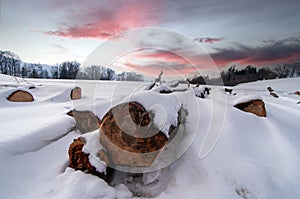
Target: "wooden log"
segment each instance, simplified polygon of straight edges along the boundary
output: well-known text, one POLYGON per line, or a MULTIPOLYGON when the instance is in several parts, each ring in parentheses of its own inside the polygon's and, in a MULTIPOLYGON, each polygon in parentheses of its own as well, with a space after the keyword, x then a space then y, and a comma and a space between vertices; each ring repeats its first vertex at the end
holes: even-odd
POLYGON ((69 167, 73 168, 76 170, 88 171, 95 174, 96 173, 96 169, 91 165, 88 159, 88 154, 84 153, 82 150, 84 143, 80 138, 77 138, 76 140, 75 138, 69 147, 68 153, 69 157, 69 167))
POLYGON ((280 98, 279 97, 276 93, 272 92, 270 92, 270 95, 276 98, 280 98))
POLYGON ((70 95, 70 96, 72 100, 76 100, 81 99, 81 88, 80 87, 76 87, 72 89, 70 95))
POLYGON ((74 117, 74 118, 76 122, 76 127, 82 134, 93 131, 99 128, 100 119, 94 114, 90 111, 82 111, 72 110, 67 113, 70 116, 74 117))
POLYGON ((241 103, 238 104, 233 107, 235 107, 246 112, 249 112, 261 117, 266 117, 266 112, 265 105, 263 101, 259 99, 255 99, 257 100, 252 100, 247 102, 241 103))
POLYGON ((7 96, 7 100, 11 101, 12 102, 30 102, 34 101, 34 98, 33 97, 29 92, 21 90, 18 90, 14 91, 8 98, 7 96))
POLYGON ((275 90, 270 87, 267 87, 267 89, 269 92, 273 92, 275 90))
POLYGON ((160 153, 167 143, 168 141, 167 137, 162 132, 158 130, 152 122, 151 114, 145 110, 143 106, 136 102, 131 102, 114 106, 103 118, 100 127, 100 142, 107 151, 107 155, 114 165, 126 166, 149 167, 160 153), (148 137, 144 135, 153 135, 148 137), (133 121, 133 125, 130 121, 133 121))
POLYGON ((85 144, 85 142, 83 138, 78 138, 73 140, 73 141, 69 147, 68 151, 69 159, 69 167, 70 167, 76 170, 80 170, 97 176, 103 179, 107 182, 111 182, 114 174, 115 170, 111 168, 107 168, 106 170, 106 174, 98 172, 94 166, 89 162, 89 157, 88 159, 89 154, 83 153, 82 149, 85 144))

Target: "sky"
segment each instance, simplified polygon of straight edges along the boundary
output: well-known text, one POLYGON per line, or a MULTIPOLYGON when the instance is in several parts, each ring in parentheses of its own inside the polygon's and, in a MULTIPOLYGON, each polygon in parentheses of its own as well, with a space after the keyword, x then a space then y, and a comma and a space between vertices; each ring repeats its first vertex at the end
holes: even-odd
POLYGON ((54 64, 66 61, 76 60, 83 64, 107 64, 113 67, 118 71, 127 70, 150 74, 158 74, 160 70, 164 70, 166 75, 188 75, 195 70, 202 71, 211 71, 217 68, 221 69, 234 64, 243 65, 267 66, 282 63, 300 61, 300 0, 276 0, 264 1, 254 0, 250 1, 238 0, 147 0, 89 0, 85 1, 79 0, 1 0, 0 43, 0 49, 13 51, 18 54, 23 61, 47 64, 54 64))

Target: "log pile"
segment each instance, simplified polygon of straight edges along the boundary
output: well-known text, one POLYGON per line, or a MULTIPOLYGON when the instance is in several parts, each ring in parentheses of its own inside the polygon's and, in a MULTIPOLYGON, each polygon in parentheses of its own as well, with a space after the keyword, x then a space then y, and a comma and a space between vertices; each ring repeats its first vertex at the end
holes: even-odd
MULTIPOLYGON (((152 122, 153 114, 149 112, 147 112, 143 106, 136 102, 126 103, 120 104, 110 109, 103 118, 100 125, 99 136, 99 141, 105 150, 99 149, 97 156, 104 162, 111 167, 118 165, 121 166, 150 167, 152 164, 162 151, 168 142, 177 134, 178 127, 170 127, 170 138, 168 139, 165 134, 158 130, 156 126, 152 122)), ((88 161, 87 155, 82 150, 84 143, 81 139, 77 139, 70 145, 69 154, 70 167, 75 169, 84 170, 94 175, 95 171, 88 161)), ((177 121, 181 122, 180 114, 177 121)))

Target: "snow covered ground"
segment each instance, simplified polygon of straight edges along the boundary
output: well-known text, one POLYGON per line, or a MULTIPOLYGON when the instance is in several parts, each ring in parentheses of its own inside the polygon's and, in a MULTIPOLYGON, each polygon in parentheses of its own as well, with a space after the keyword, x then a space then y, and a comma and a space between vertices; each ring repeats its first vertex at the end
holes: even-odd
POLYGON ((264 199, 300 198, 300 131, 300 103, 300 96, 293 93, 300 88, 300 78, 296 78, 264 81, 243 84, 232 87, 234 95, 225 94, 223 87, 212 86, 211 94, 204 99, 196 98, 192 89, 185 92, 181 92, 172 98, 172 94, 165 94, 161 101, 158 93, 134 95, 146 88, 147 83, 126 82, 47 80, 26 80, 35 85, 35 89, 29 89, 30 85, 19 78, 19 84, 12 77, 0 75, 0 198, 22 198, 26 199, 39 198, 131 198, 132 194, 125 185, 121 184, 115 187, 111 187, 104 181, 98 177, 68 168, 68 148, 71 142, 81 134, 74 129, 75 121, 65 113, 74 108, 81 110, 91 110, 101 119, 111 106, 125 100, 132 99, 138 100, 147 108, 157 113, 156 123, 163 129, 175 119, 171 116, 178 111, 178 104, 182 105, 188 112, 185 125, 185 133, 192 135, 192 143, 184 154, 172 165, 167 189, 155 198, 199 198, 216 199, 225 198, 264 199), (262 98, 266 105, 267 117, 258 117, 253 114, 241 111, 233 107, 236 102, 245 100, 254 96, 262 98), (31 102, 10 102, 5 99, 9 94, 19 88, 27 90, 33 94, 35 101, 31 102), (82 87, 83 95, 81 100, 71 101, 70 96, 70 90, 76 86, 82 87), (219 139, 212 150, 203 148, 205 141, 210 147, 219 135, 219 139), (279 98, 272 97, 267 90, 268 85, 272 87, 279 98), (209 152, 206 156, 203 150, 209 152), (208 137, 213 140, 204 140, 208 137), (176 109, 171 109, 174 104, 176 109))

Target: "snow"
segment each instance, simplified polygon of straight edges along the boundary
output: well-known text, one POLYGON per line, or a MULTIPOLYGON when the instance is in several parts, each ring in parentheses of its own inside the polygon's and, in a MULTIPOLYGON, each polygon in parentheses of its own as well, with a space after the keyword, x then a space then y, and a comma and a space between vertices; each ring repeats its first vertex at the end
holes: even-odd
POLYGON ((89 154, 89 162, 95 167, 98 172, 102 173, 106 173, 106 163, 102 161, 101 160, 97 155, 98 151, 102 149, 103 150, 105 150, 103 146, 101 145, 100 140, 100 134, 98 130, 95 130, 95 131, 85 134, 81 136, 83 139, 85 144, 82 150, 84 153, 89 154))
POLYGON ((261 96, 253 95, 244 95, 244 96, 237 98, 239 99, 234 100, 233 105, 236 105, 241 103, 245 103, 249 102, 253 100, 263 100, 261 96))
POLYGON ((160 86, 156 86, 150 90, 160 93, 162 91, 170 91, 174 90, 170 87, 166 85, 158 85, 160 86))
POLYGON ((124 102, 134 101, 139 103, 148 111, 152 111, 154 114, 153 122, 159 130, 163 132, 168 138, 169 136, 169 130, 172 125, 175 126, 177 125, 178 111, 179 111, 181 106, 181 102, 179 100, 177 95, 173 93, 169 94, 160 94, 154 91, 140 91, 142 92, 137 91, 125 98, 123 101, 124 102))
MULTIPOLYGON (((98 171, 103 171, 106 165, 92 158, 97 157, 95 148, 101 148, 98 130, 82 135, 76 132, 74 119, 65 114, 74 108, 81 110, 89 110, 93 112, 101 119, 111 107, 121 102, 134 101, 141 103, 147 110, 155 113, 154 122, 166 135, 170 126, 177 124, 177 114, 181 107, 188 112, 184 120, 183 132, 168 145, 159 158, 164 167, 172 163, 167 172, 162 177, 163 170, 146 174, 143 180, 150 185, 157 180, 162 182, 161 193, 154 198, 203 198, 218 199, 222 198, 273 199, 289 198, 293 199, 300 198, 300 171, 300 142, 299 125, 300 111, 299 106, 300 96, 292 93, 300 88, 300 78, 281 79, 253 82, 232 87, 234 95, 224 93, 224 87, 212 86, 211 94, 204 99, 196 98, 193 90, 189 89, 185 92, 176 92, 169 94, 162 94, 152 91, 144 91, 145 83, 125 82, 47 80, 25 79, 37 87, 29 90, 35 97, 35 102, 10 102, 6 100, 7 94, 16 89, 28 89, 29 85, 19 78, 20 85, 12 77, 0 75, 0 188, 0 198, 106 198, 130 198, 134 197, 125 184, 120 184, 114 187, 109 185, 98 177, 68 168, 68 147, 73 140, 81 136, 87 141, 84 150, 90 154, 89 158, 98 171), (267 117, 263 118, 234 109, 234 103, 260 98, 265 102, 267 117), (74 101, 70 100, 70 90, 76 86, 82 87, 83 99, 74 101), (267 90, 270 85, 279 98, 272 97, 267 90)), ((152 192, 152 187, 143 186, 147 191, 152 192)))
POLYGON ((154 182, 154 181, 159 179, 160 173, 161 170, 155 170, 157 171, 149 172, 144 174, 142 179, 144 184, 147 185, 154 182))
POLYGON ((195 91, 195 96, 200 97, 204 89, 201 85, 200 89, 199 87, 193 87, 194 93, 195 91))

